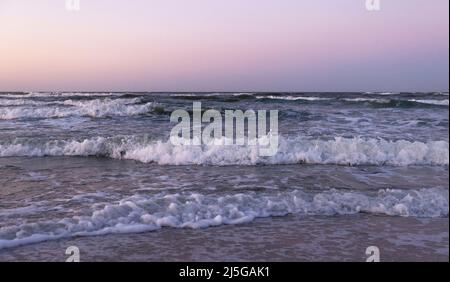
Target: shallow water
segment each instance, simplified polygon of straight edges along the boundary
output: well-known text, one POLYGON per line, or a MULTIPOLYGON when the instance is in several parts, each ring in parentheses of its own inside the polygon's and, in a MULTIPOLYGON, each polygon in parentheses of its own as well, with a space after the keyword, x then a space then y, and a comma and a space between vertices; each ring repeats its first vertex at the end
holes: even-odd
POLYGON ((78 237, 29 245, 0 251, 0 261, 46 261, 63 262, 69 257, 64 253, 69 246, 77 246, 80 251, 80 261, 201 261, 290 261, 345 261, 364 262, 368 257, 365 252, 369 246, 376 246, 380 253, 380 261, 448 261, 449 238, 448 233, 448 218, 438 218, 388 217, 359 214, 344 216, 317 216, 313 217, 295 216, 277 217, 258 219, 250 223, 230 226, 229 225, 203 229, 179 229, 167 228, 154 232, 126 234, 114 234, 90 237, 78 237))

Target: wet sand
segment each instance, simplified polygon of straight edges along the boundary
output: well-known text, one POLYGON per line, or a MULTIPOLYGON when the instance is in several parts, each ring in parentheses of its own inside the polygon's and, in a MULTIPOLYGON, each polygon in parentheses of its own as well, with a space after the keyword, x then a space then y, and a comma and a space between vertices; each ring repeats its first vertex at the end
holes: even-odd
POLYGON ((138 234, 120 234, 92 237, 82 237, 53 241, 1 250, 0 261, 66 261, 65 249, 73 244, 79 248, 81 261, 358 261, 365 261, 367 257, 365 253, 368 246, 377 246, 380 250, 381 261, 449 261, 449 218, 413 218, 391 217, 359 214, 348 216, 290 216, 259 219, 247 224, 200 229, 184 229, 164 228, 158 231, 138 234))

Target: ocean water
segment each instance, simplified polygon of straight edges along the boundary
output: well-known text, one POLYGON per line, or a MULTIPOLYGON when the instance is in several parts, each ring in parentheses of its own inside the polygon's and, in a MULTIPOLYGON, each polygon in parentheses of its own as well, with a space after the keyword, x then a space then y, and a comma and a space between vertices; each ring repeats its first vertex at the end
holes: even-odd
MULTIPOLYGON (((154 247, 138 260, 170 259, 171 247, 175 253, 181 239, 217 237, 236 230, 235 241, 245 246, 245 236, 255 239, 269 229, 280 233, 260 237, 260 246, 240 256, 229 253, 224 257, 211 257, 206 254, 183 258, 236 260, 307 259, 311 257, 271 253, 264 256, 264 244, 276 238, 291 242, 295 233, 303 240, 308 229, 331 244, 345 241, 351 245, 364 245, 367 239, 352 235, 367 227, 381 237, 402 234, 401 244, 391 243, 387 247, 396 259, 413 259, 397 255, 399 250, 424 254, 419 259, 448 259, 449 163, 449 93, 0 93, 0 260, 32 259, 39 247, 49 256, 36 256, 43 260, 52 259, 58 242, 77 242, 82 245, 104 240, 110 247, 119 244, 122 251, 120 258, 101 247, 91 259, 113 260, 133 257, 136 247, 133 243, 159 240, 174 242, 156 252, 154 247), (182 109, 192 112, 192 102, 202 102, 202 109, 279 110, 280 143, 277 155, 261 158, 251 146, 174 146, 167 140, 174 125, 169 119, 171 111, 182 109), (335 222, 344 222, 348 234, 342 238, 330 238, 326 235, 341 228, 335 222), (245 235, 239 236, 240 226, 247 226, 245 235), (168 253, 167 258, 156 257, 158 253, 168 253), (132 242, 126 238, 142 236, 132 242)), ((317 254, 316 260, 345 259, 345 250, 338 249, 331 253, 323 251, 317 254)), ((307 245, 309 251, 325 246, 319 242, 307 245)), ((223 245, 218 249, 227 250, 227 245, 223 245)))

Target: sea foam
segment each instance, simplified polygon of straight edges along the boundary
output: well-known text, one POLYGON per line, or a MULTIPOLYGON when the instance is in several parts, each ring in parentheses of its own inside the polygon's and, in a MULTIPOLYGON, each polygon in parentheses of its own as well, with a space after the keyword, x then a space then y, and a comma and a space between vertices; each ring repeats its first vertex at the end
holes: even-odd
MULTIPOLYGON (((266 165, 287 164, 326 164, 349 165, 388 165, 397 166, 420 165, 449 165, 449 141, 433 141, 425 142, 401 140, 393 141, 381 139, 365 138, 347 138, 339 137, 329 140, 318 140, 303 138, 286 138, 280 137, 278 152, 272 157, 259 157, 259 146, 245 145, 241 146, 235 145, 228 146, 216 145, 189 146, 185 145, 176 146, 167 141, 152 140, 144 136, 124 136, 122 137, 98 137, 82 140, 57 140, 40 142, 36 140, 17 139, 8 143, 0 143, 0 157, 26 157, 61 156, 100 156, 118 159, 126 159, 139 161, 145 163, 152 163, 163 165, 253 165, 262 164, 266 165)), ((218 140, 216 144, 224 144, 224 140, 218 140)))
POLYGON ((413 99, 409 101, 419 103, 433 105, 449 106, 449 100, 429 100, 413 99))
POLYGON ((345 192, 332 189, 311 195, 299 190, 269 194, 250 192, 218 196, 189 192, 173 194, 162 193, 155 195, 137 194, 106 205, 102 209, 97 209, 87 216, 76 216, 52 220, 0 227, 0 249, 50 240, 80 236, 102 235, 116 233, 132 233, 156 230, 163 227, 184 228, 202 228, 227 224, 239 224, 249 222, 256 218, 276 216, 283 216, 288 214, 307 215, 345 215, 361 213, 379 214, 388 216, 417 217, 448 217, 448 189, 430 188, 418 190, 379 190, 377 194, 370 196, 362 193, 349 191, 345 192))
POLYGON ((1 99, 0 105, 17 106, 15 107, 0 107, 0 120, 8 120, 26 118, 60 118, 72 116, 84 116, 100 118, 100 117, 119 116, 130 116, 148 113, 153 107, 153 103, 138 104, 142 101, 138 98, 128 99, 117 99, 103 98, 105 99, 81 100, 72 100, 44 102, 21 99, 11 100, 1 99))

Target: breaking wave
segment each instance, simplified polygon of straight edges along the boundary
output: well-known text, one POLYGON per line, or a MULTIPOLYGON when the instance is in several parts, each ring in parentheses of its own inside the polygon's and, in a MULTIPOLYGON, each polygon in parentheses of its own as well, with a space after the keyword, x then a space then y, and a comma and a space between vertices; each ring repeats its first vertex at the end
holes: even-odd
POLYGON ((291 101, 318 102, 324 102, 329 101, 336 102, 351 103, 355 104, 358 103, 375 106, 375 107, 398 108, 408 108, 428 106, 449 106, 449 100, 443 100, 435 99, 437 100, 425 99, 414 99, 404 100, 400 99, 380 98, 382 97, 376 98, 363 97, 351 98, 338 98, 307 96, 286 96, 262 95, 260 96, 255 96, 256 99, 264 101, 265 100, 272 101, 270 100, 291 101))
POLYGON ((297 96, 273 96, 269 95, 271 96, 256 96, 257 99, 261 99, 278 100, 297 101, 297 100, 310 101, 325 101, 332 100, 332 98, 313 97, 297 96))
POLYGON ((449 106, 449 100, 424 100, 418 99, 402 100, 398 99, 376 98, 344 98, 340 100, 343 101, 353 103, 363 103, 375 106, 375 107, 396 108, 410 108, 428 106, 449 106))
POLYGON ((420 103, 424 104, 435 105, 449 106, 449 100, 409 100, 412 102, 420 103))
POLYGON ((104 117, 115 116, 133 116, 148 113, 153 107, 153 103, 137 104, 141 102, 141 98, 125 99, 116 99, 104 98, 106 99, 82 100, 69 100, 45 102, 19 99, 9 100, 0 100, 0 105, 15 106, 17 107, 0 107, 0 120, 7 120, 29 118, 60 118, 72 116, 104 117))
MULTIPOLYGON (((338 137, 331 140, 314 140, 299 138, 285 138, 281 137, 277 153, 271 157, 259 157, 260 146, 248 145, 243 146, 235 145, 230 146, 216 145, 188 146, 184 145, 176 146, 169 142, 151 140, 147 137, 131 136, 124 137, 97 137, 80 141, 76 140, 58 140, 43 142, 18 139, 8 143, 0 143, 0 157, 84 156, 100 156, 118 159, 134 160, 145 163, 153 163, 161 165, 251 165, 300 164, 374 165, 406 166, 411 165, 449 165, 449 143, 445 141, 414 142, 405 140, 392 141, 381 139, 348 138, 338 137)), ((218 140, 216 144, 225 144, 225 138, 218 140)))
MULTIPOLYGON (((333 189, 315 194, 308 194, 300 190, 270 194, 264 194, 252 192, 218 196, 196 193, 190 193, 146 195, 135 195, 106 205, 102 208, 93 210, 89 216, 75 216, 67 218, 8 226, 0 227, 0 249, 50 240, 80 236, 88 236, 118 233, 136 233, 156 230, 163 227, 184 228, 202 228, 227 224, 238 224, 250 222, 256 218, 276 216, 284 216, 289 214, 310 215, 343 215, 365 213, 407 217, 447 217, 449 209, 447 189, 432 188, 417 190, 381 190, 376 194, 371 196, 356 192, 344 192, 333 189)), ((3 214, 0 208, 0 216, 3 214)))
POLYGON ((4 93, 0 94, 0 97, 5 98, 48 98, 71 97, 87 97, 100 96, 104 97, 111 96, 119 96, 123 95, 123 93, 119 93, 113 92, 110 93, 106 92, 31 92, 27 93, 4 93))
POLYGON ((390 103, 391 101, 390 99, 386 99, 372 98, 344 98, 341 100, 349 102, 369 102, 385 104, 386 103, 390 103))

